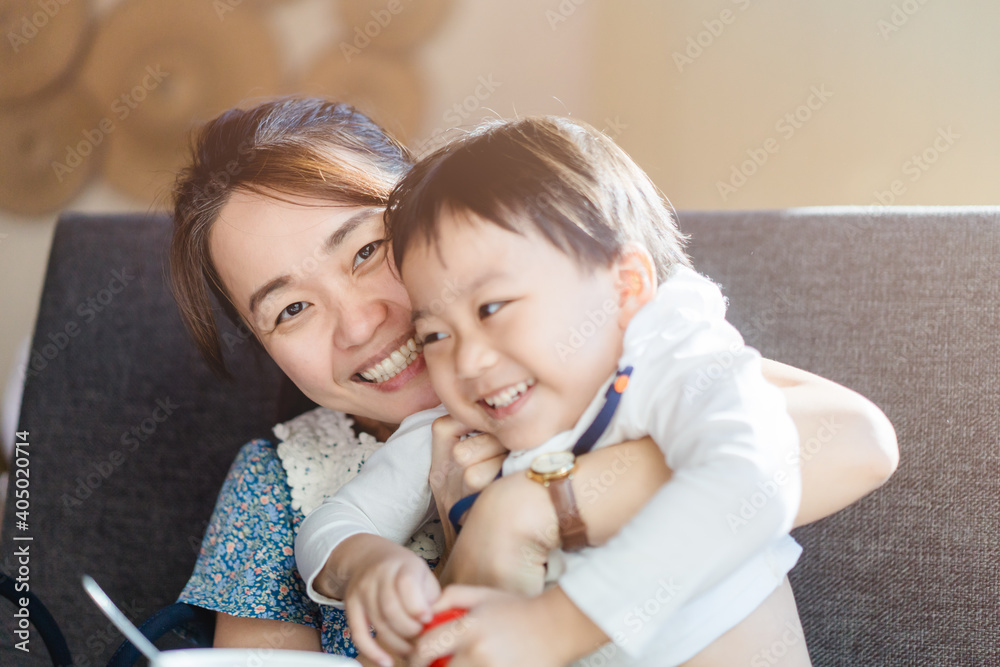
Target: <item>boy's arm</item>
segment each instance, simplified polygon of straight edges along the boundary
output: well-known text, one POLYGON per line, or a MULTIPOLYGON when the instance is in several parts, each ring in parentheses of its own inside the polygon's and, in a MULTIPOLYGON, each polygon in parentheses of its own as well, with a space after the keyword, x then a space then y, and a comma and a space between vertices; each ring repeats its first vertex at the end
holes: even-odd
POLYGON ((429 410, 408 419, 386 444, 372 454, 357 475, 306 517, 299 528, 295 541, 296 562, 310 598, 317 602, 340 607, 351 573, 339 565, 334 553, 347 539, 360 534, 379 536, 398 545, 405 544, 433 511, 428 480, 431 453, 430 423, 441 414, 439 410, 429 410))
MULTIPOLYGON (((774 361, 764 360, 764 377, 782 390, 804 445, 800 458, 803 480, 803 500, 794 524, 798 527, 839 510, 878 487, 893 471, 899 456, 894 432, 884 414, 867 399, 833 382, 774 361), (824 444, 817 452, 808 443, 812 436, 824 444), (831 417, 839 427, 829 431, 831 417)), ((447 564, 457 582, 508 588, 510 558, 497 559, 490 540, 521 556, 556 547, 555 514, 546 491, 523 475, 511 475, 490 485, 470 512, 453 560, 447 564), (481 525, 491 527, 485 532, 479 530, 481 525), (511 543, 529 546, 510 548, 511 543)), ((573 483, 582 516, 587 525, 590 544, 599 545, 615 534, 633 513, 628 508, 650 496, 665 482, 652 472, 665 461, 662 453, 649 438, 595 450, 579 459, 573 483)), ((507 618, 491 617, 491 635, 486 641, 508 641, 510 636, 523 636, 517 624, 526 619, 539 633, 574 648, 553 659, 552 664, 578 659, 609 640, 603 633, 593 635, 593 624, 556 586, 539 598, 527 600, 507 618), (543 599, 559 597, 565 603, 557 610, 543 604, 543 599), (543 626, 547 620, 558 626, 547 632, 543 626)))
POLYGON ((764 380, 757 352, 743 346, 741 336, 723 319, 721 304, 711 301, 712 292, 687 283, 670 284, 660 297, 681 315, 668 321, 647 319, 630 345, 627 337, 624 362, 636 366, 615 420, 626 429, 609 435, 626 439, 648 432, 660 446, 674 475, 626 525, 601 548, 584 551, 559 582, 566 595, 626 652, 638 656, 678 608, 719 581, 791 528, 799 502, 798 437, 779 390, 764 380), (640 613, 655 595, 657 614, 640 613))

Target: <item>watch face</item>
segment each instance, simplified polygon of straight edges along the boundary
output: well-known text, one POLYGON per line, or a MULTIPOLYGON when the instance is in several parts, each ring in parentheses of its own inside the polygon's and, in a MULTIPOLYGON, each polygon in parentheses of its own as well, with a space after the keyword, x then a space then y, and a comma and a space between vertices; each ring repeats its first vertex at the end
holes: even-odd
POLYGON ((531 470, 536 473, 541 474, 550 474, 562 471, 567 470, 573 466, 575 459, 573 452, 558 452, 556 453, 544 454, 539 456, 534 459, 531 465, 531 470))

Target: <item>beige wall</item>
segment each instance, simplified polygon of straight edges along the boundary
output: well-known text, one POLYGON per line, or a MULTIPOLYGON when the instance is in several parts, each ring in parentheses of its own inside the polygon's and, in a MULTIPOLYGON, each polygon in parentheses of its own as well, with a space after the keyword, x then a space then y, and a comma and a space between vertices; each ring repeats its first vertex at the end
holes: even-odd
POLYGON ((876 203, 875 192, 889 192, 896 181, 896 204, 1000 204, 996 186, 1000 180, 1000 99, 1000 4, 992 1, 950 2, 943 0, 693 0, 671 1, 600 2, 595 62, 595 114, 619 117, 627 127, 618 140, 647 170, 679 208, 770 208, 808 205, 876 203))
MULTIPOLYGON (((468 123, 485 114, 561 113, 586 119, 615 137, 648 171, 679 208, 766 208, 829 204, 869 204, 897 183, 897 204, 997 204, 996 185, 1000 180, 1000 47, 996 37, 1000 7, 995 1, 893 0, 459 0, 457 8, 433 41, 417 55, 427 72, 429 94, 422 137, 458 122, 468 123), (747 181, 723 198, 718 189, 748 158, 749 149, 764 165, 746 164, 747 181), (674 53, 684 54, 690 39, 704 43, 679 69, 674 53), (911 158, 925 153, 936 161, 923 171, 911 158), (832 95, 805 108, 814 87, 832 95), (892 23, 895 6, 913 11, 895 15, 899 30, 881 34, 892 23), (783 119, 797 111, 804 120, 798 128, 783 119), (483 96, 481 76, 497 84, 483 96), (456 103, 474 110, 458 114, 456 103), (952 140, 938 138, 950 129, 952 140)), ((0 377, 6 378, 16 345, 32 330, 55 215, 25 220, 0 213, 0 377)), ((279 4, 273 21, 290 63, 301 62, 340 33, 329 0, 297 0, 279 4)), ((69 207, 79 211, 145 210, 97 182, 69 207)))

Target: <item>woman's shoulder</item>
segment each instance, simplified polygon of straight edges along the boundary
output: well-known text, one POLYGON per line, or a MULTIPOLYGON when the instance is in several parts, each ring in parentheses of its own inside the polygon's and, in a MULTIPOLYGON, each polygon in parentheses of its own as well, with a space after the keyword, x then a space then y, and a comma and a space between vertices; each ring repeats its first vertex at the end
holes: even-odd
POLYGON ((255 438, 242 446, 231 464, 219 496, 232 493, 255 496, 262 485, 286 484, 286 476, 277 451, 277 441, 265 438, 255 438))
POLYGON ((355 432, 353 419, 343 413, 324 408, 317 408, 273 428, 278 441, 275 452, 283 467, 290 491, 292 507, 306 514, 330 497, 345 483, 357 474, 368 457, 383 444, 369 434, 355 432))
POLYGON ((286 477, 273 441, 256 439, 244 444, 235 458, 217 499, 216 505, 201 542, 194 571, 180 599, 195 605, 240 616, 271 618, 316 624, 315 611, 308 606, 294 569, 293 545, 295 529, 303 517, 291 507, 286 477))
POLYGON ((277 440, 262 437, 253 439, 245 443, 239 450, 230 467, 230 472, 243 470, 254 465, 278 460, 277 451, 277 440))
POLYGON ((292 510, 286 474, 277 451, 277 442, 268 439, 260 438, 249 441, 241 447, 230 468, 217 499, 213 522, 217 522, 221 519, 238 522, 245 521, 258 514, 272 515, 275 509, 288 514, 289 525, 295 525, 302 517, 292 510))

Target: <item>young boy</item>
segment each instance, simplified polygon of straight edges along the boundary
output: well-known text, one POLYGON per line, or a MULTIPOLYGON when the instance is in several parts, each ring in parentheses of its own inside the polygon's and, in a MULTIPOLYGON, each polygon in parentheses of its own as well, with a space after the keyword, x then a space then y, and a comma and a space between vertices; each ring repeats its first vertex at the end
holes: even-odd
MULTIPOLYGON (((693 658, 747 618, 780 587, 801 550, 787 534, 799 503, 798 439, 779 392, 762 378, 759 357, 725 320, 725 301, 716 286, 690 269, 674 220, 649 178, 607 137, 582 124, 559 118, 531 118, 488 126, 423 159, 395 190, 386 219, 396 262, 412 303, 417 334, 435 390, 449 413, 471 428, 492 434, 510 451, 501 473, 523 472, 552 489, 565 549, 550 556, 548 577, 619 646, 613 664, 677 665, 693 658), (634 517, 618 517, 621 531, 603 547, 577 551, 585 537, 566 478, 575 454, 648 435, 659 445, 674 475, 634 517)), ((401 637, 415 620, 426 621, 426 610, 414 611, 413 599, 425 596, 428 606, 439 594, 423 568, 396 547, 434 513, 429 489, 430 425, 441 409, 410 417, 352 481, 304 522, 295 547, 300 570, 314 599, 335 604, 356 570, 368 570, 367 596, 346 606, 359 650, 368 645, 358 634, 370 621, 378 633, 401 637), (342 559, 350 540, 363 532, 397 544, 366 550, 367 559, 342 559)), ((779 638, 758 637, 760 649, 779 638)))

